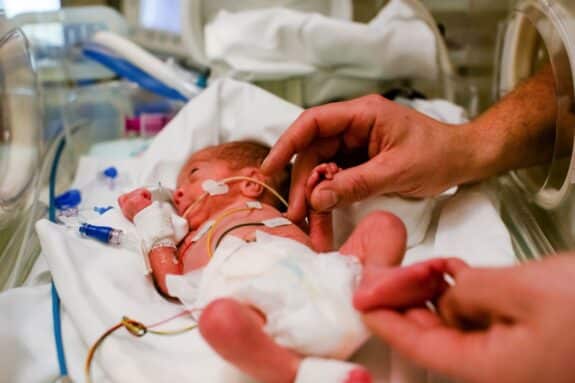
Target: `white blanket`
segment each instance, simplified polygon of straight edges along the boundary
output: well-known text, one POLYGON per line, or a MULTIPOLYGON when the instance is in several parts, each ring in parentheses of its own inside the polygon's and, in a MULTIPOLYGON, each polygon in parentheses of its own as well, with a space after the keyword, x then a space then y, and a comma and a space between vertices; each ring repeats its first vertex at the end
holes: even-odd
MULTIPOLYGON (((144 276, 142 257, 130 249, 117 249, 97 243, 43 220, 36 224, 43 252, 61 296, 64 309, 64 335, 67 355, 73 381, 82 381, 82 365, 88 346, 104 331, 126 315, 146 323, 156 322, 180 311, 181 306, 162 300, 144 276)), ((148 185, 161 180, 166 186, 173 186, 178 169, 190 153, 204 146, 230 140, 246 138, 258 139, 271 144, 301 110, 251 85, 225 79, 215 84, 187 105, 166 129, 154 140, 149 149, 141 158, 124 162, 114 161, 124 179, 124 187, 148 185)), ((171 381, 208 382, 246 382, 247 378, 223 361, 208 348, 196 331, 177 336, 163 337, 149 334, 142 338, 136 338, 122 330, 103 343, 96 355, 96 382, 148 382, 171 381)), ((0 342, 4 355, 11 355, 1 360, 0 382, 21 383, 48 381, 57 374, 57 363, 52 339, 50 305, 47 285, 16 289, 0 294, 0 342)), ((472 239, 468 230, 460 231, 457 250, 481 258, 483 254, 500 254, 507 260, 512 260, 513 255, 507 234, 493 207, 482 198, 482 207, 490 214, 474 214, 473 204, 478 202, 464 197, 455 205, 462 213, 442 220, 450 210, 448 203, 434 213, 440 216, 437 232, 428 231, 424 243, 414 247, 409 252, 419 251, 420 259, 431 257, 435 252, 433 245, 440 234, 451 230, 452 222, 465 222, 470 228, 483 226, 491 228, 488 238, 482 237, 482 230, 475 232, 472 239)), ((393 357, 383 345, 370 343, 356 357, 375 373, 377 382, 388 382, 393 377, 402 376, 397 382, 420 382, 425 373, 405 366, 404 362, 393 357)), ((91 223, 106 224, 129 231, 132 225, 115 208, 91 223)), ((84 158, 80 166, 84 169, 103 169, 111 164, 107 158, 84 158)), ((105 196, 107 204, 112 196, 103 194, 102 184, 94 183, 86 201, 98 201, 97 196, 105 196)), ((79 171, 76 185, 86 185, 94 175, 94 171, 79 171)), ((191 323, 182 317, 166 326, 173 328, 191 323)))
POLYGON ((373 91, 376 81, 403 78, 437 79, 439 70, 436 36, 417 7, 413 6, 410 1, 391 0, 372 21, 366 24, 331 18, 317 13, 308 13, 282 8, 267 8, 237 12, 220 11, 205 27, 205 53, 216 76, 229 76, 251 81, 286 79, 305 76, 312 85, 303 87, 303 104, 313 105, 339 98, 347 98, 373 91))

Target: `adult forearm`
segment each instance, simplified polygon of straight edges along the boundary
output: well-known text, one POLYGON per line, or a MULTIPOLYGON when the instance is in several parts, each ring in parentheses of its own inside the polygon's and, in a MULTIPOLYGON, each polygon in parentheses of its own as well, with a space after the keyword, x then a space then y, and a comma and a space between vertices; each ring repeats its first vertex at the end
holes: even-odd
POLYGON ((535 165, 549 161, 552 155, 555 136, 555 124, 557 112, 554 78, 550 67, 546 67, 531 78, 520 84, 517 88, 480 116, 466 126, 468 143, 472 148, 471 156, 474 160, 474 167, 465 181, 474 181, 504 172, 513 169, 535 165))

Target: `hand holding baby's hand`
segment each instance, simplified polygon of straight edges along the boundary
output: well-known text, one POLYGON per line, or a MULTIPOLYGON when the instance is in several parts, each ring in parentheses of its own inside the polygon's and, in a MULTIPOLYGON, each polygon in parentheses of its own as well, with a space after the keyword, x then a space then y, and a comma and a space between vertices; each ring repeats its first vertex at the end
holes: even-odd
POLYGON ((335 163, 332 162, 328 163, 323 163, 318 165, 313 169, 306 182, 305 193, 308 205, 313 191, 322 181, 327 180, 332 180, 335 175, 341 170, 335 163))
POLYGON ((118 202, 124 216, 131 221, 133 221, 134 216, 142 210, 147 207, 152 203, 152 199, 151 192, 144 188, 139 188, 127 193, 122 195, 118 198, 118 202))

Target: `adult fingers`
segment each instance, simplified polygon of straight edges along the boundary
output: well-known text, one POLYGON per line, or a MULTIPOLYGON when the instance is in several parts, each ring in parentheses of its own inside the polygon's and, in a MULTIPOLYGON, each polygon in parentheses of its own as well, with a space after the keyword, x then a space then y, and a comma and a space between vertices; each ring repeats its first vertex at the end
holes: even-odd
POLYGON ((335 175, 332 180, 325 180, 312 191, 311 197, 309 203, 314 210, 321 211, 331 210, 336 207, 344 206, 354 202, 362 200, 372 195, 381 193, 385 182, 385 175, 379 174, 382 170, 377 161, 371 160, 357 166, 343 170, 335 175))
POLYGON ((406 267, 390 269, 383 273, 380 278, 370 278, 367 284, 363 280, 354 295, 354 306, 359 310, 363 311, 380 308, 402 309, 424 305, 426 301, 438 299, 445 291, 448 286, 445 280, 445 274, 455 276, 468 267, 463 261, 455 258, 440 258, 406 267))
POLYGON ((404 314, 405 317, 421 327, 430 329, 431 328, 443 325, 442 319, 438 317, 438 315, 431 311, 426 307, 418 307, 407 310, 404 314))
POLYGON ((349 144, 354 146, 367 145, 367 138, 375 120, 375 112, 384 98, 378 95, 371 95, 348 101, 332 103, 308 109, 302 113, 282 135, 273 147, 261 167, 264 174, 271 174, 280 169, 288 163, 293 155, 302 151, 318 138, 324 138, 342 135, 347 130, 353 130, 354 134, 348 135, 349 144))
POLYGON ((382 309, 368 312, 363 317, 364 321, 373 334, 386 341, 394 349, 421 366, 428 368, 440 373, 455 377, 462 378, 474 374, 467 369, 474 369, 485 356, 486 333, 480 332, 464 333, 434 322, 421 321, 397 312, 382 309))
POLYGON ((524 298, 529 295, 525 290, 525 284, 513 274, 515 270, 509 268, 499 269, 468 269, 455 276, 455 285, 451 288, 440 298, 438 306, 439 312, 446 323, 460 328, 469 329, 485 328, 495 321, 512 322, 525 314, 529 304, 524 298))

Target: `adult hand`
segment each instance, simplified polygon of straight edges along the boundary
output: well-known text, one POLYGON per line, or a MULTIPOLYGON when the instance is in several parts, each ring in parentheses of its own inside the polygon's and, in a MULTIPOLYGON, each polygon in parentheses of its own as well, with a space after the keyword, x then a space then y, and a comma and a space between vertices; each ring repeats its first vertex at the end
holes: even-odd
POLYGON ((449 260, 438 260, 393 271, 375 285, 361 287, 355 298, 356 307, 364 309, 364 320, 374 334, 387 341, 392 347, 422 366, 466 382, 574 382, 575 378, 572 359, 575 352, 575 333, 572 329, 575 318, 575 259, 573 254, 553 257, 515 267, 496 269, 471 269, 449 260), (439 315, 420 307, 426 299, 436 299, 439 315), (455 285, 446 289, 442 284, 443 272, 448 272, 455 278, 455 285))
POLYGON ((338 173, 330 180, 324 180, 313 191, 310 198, 311 207, 318 212, 363 199, 373 194, 396 193, 404 196, 421 197, 435 195, 454 185, 476 178, 479 159, 476 150, 478 143, 470 139, 471 125, 454 126, 442 123, 378 95, 371 95, 348 101, 329 104, 309 109, 302 113, 280 138, 262 165, 262 172, 272 174, 286 165, 294 154, 298 154, 292 175, 292 184, 288 217, 295 221, 301 221, 306 214, 305 185, 309 175, 317 164, 332 160, 345 167, 336 154, 347 158, 358 153, 368 161, 346 169, 338 173))

